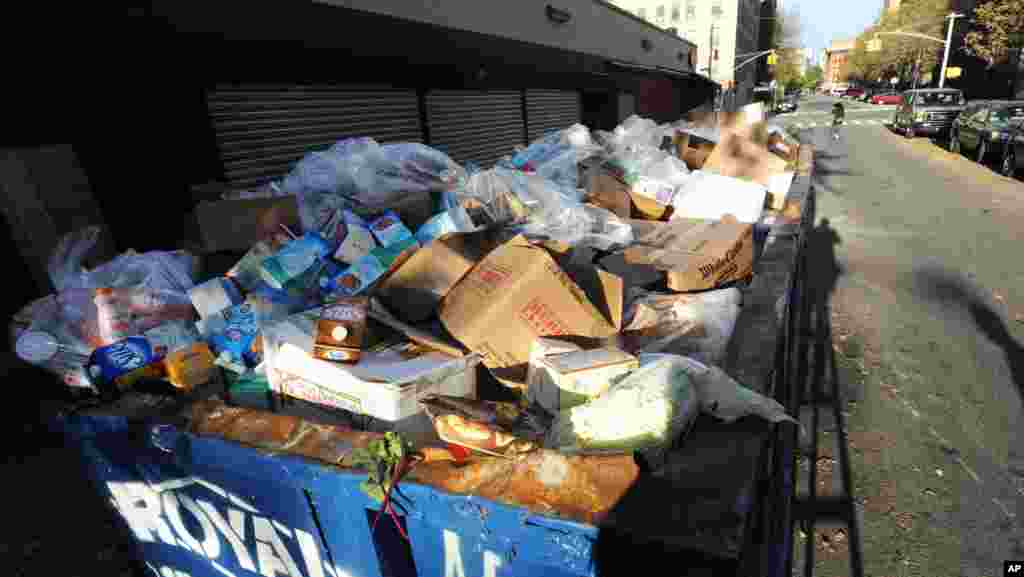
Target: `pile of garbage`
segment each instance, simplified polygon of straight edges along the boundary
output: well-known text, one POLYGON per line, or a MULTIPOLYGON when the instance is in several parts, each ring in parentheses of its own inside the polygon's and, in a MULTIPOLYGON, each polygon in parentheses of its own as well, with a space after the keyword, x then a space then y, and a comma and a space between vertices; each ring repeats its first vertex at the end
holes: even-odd
POLYGON ((754 226, 792 210, 784 204, 798 147, 762 122, 756 108, 718 119, 694 118, 670 126, 633 116, 613 131, 592 133, 581 124, 547 135, 483 170, 461 166, 441 152, 419 143, 380 144, 368 138, 348 139, 302 158, 287 175, 259 190, 232 194, 196 208, 204 252, 247 251, 227 270, 209 274, 198 257, 183 251, 126 253, 90 271, 82 266, 100 231, 93 228, 67 235, 48 265, 56 293, 27 305, 10 323, 17 356, 59 376, 68 387, 100 399, 114 399, 132 389, 161 386, 185 395, 213 387, 229 397, 256 390, 374 419, 401 433, 412 419, 428 420, 430 430, 423 444, 511 458, 543 447, 572 454, 607 454, 662 447, 686 433, 701 410, 728 421, 753 412, 773 421, 791 420, 780 405, 740 385, 719 368, 742 306, 741 287, 755 271, 754 226), (477 399, 475 371, 481 362, 515 402, 477 399))

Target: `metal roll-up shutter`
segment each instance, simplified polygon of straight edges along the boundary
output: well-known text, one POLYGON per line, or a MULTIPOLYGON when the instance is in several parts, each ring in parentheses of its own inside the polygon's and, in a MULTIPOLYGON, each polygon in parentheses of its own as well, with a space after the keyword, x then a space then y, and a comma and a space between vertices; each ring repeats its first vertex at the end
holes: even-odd
POLYGON ((581 94, 576 91, 538 90, 528 90, 526 93, 528 138, 531 142, 550 132, 567 128, 572 125, 581 122, 581 94))
POLYGON ((416 91, 377 87, 333 85, 289 85, 283 86, 231 85, 217 87, 207 92, 207 104, 226 180, 232 189, 252 187, 283 176, 307 152, 326 148, 342 138, 366 136, 381 142, 423 142, 423 133, 416 91))
POLYGON ((513 91, 435 90, 427 92, 427 122, 431 146, 445 152, 455 161, 461 163, 474 162, 482 168, 488 168, 503 156, 512 154, 515 146, 524 144, 524 121, 522 109, 522 92, 513 91))

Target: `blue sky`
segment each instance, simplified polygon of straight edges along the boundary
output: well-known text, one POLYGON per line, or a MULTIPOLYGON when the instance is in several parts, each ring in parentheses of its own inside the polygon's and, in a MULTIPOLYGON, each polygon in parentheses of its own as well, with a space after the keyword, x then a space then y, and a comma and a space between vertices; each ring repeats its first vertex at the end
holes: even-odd
POLYGON ((826 47, 834 39, 841 39, 854 37, 877 18, 881 11, 883 0, 783 0, 785 10, 790 11, 795 9, 799 11, 804 45, 815 50, 815 54, 820 54, 820 50, 826 47))

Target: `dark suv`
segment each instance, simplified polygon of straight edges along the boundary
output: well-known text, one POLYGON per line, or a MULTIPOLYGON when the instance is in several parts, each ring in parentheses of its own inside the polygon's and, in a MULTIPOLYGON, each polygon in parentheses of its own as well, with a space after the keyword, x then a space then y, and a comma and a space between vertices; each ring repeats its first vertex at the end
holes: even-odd
POLYGON ((1005 146, 1010 140, 1012 126, 1024 119, 1024 100, 1008 101, 992 101, 970 102, 952 125, 950 133, 950 151, 959 154, 962 150, 973 151, 976 162, 984 164, 991 154, 1002 160, 1005 146))
POLYGON ((956 89, 919 89, 904 92, 901 103, 895 114, 894 123, 895 128, 902 131, 907 137, 911 138, 917 135, 936 136, 946 134, 954 120, 964 108, 964 101, 961 91, 956 89))

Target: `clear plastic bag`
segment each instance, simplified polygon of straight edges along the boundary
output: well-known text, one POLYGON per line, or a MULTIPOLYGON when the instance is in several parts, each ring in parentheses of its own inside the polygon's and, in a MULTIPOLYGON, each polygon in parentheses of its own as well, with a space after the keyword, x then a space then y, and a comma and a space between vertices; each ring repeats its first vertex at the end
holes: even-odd
POLYGON ((139 335, 163 323, 173 321, 191 321, 195 314, 187 291, 192 288, 197 260, 185 251, 165 252, 155 251, 141 254, 129 251, 91 270, 86 270, 81 262, 96 244, 99 231, 95 226, 69 234, 62 239, 49 262, 48 270, 57 292, 54 298, 57 318, 42 321, 61 326, 62 330, 89 348, 107 345, 129 336, 139 335))
POLYGON ((305 232, 321 230, 325 224, 339 209, 384 206, 394 201, 402 194, 413 192, 443 191, 453 188, 466 178, 465 170, 440 151, 419 143, 404 143, 381 145, 369 138, 354 138, 340 141, 327 150, 307 154, 281 182, 279 189, 298 196, 300 218, 305 232))
POLYGON ((66 235, 59 243, 48 263, 48 270, 52 283, 58 292, 70 289, 119 288, 138 288, 156 291, 170 291, 183 293, 192 288, 197 262, 193 256, 184 251, 165 252, 155 251, 140 254, 130 250, 89 271, 84 269, 83 260, 96 245, 100 232, 98 227, 88 227, 66 235))
POLYGON ((704 364, 691 358, 672 355, 641 355, 641 360, 671 359, 684 369, 697 391, 701 412, 712 416, 729 423, 748 415, 758 416, 772 423, 791 422, 803 428, 796 419, 787 414, 784 407, 775 400, 760 394, 740 384, 717 366, 704 364))
POLYGON ((724 357, 739 315, 743 294, 733 287, 699 293, 659 294, 636 289, 627 296, 627 304, 620 344, 626 350, 636 353, 669 353, 691 356, 713 364, 720 362, 724 357))

